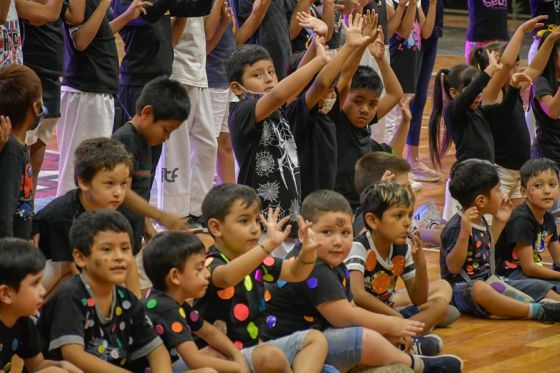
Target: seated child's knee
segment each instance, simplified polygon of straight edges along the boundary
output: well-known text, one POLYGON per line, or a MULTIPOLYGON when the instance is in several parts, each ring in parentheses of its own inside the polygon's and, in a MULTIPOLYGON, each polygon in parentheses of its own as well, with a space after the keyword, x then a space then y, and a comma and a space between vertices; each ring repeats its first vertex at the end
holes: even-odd
POLYGON ((317 346, 324 346, 326 350, 328 346, 328 345, 327 341, 325 337, 322 332, 315 330, 309 330, 304 340, 304 346, 314 345, 317 346))
POLYGON ((430 286, 433 286, 435 291, 437 291, 437 295, 440 296, 447 296, 448 298, 448 302, 451 300, 452 296, 452 288, 448 281, 442 279, 438 279, 438 280, 433 281, 433 285, 431 282, 430 286))
POLYGON ((253 364, 256 372, 269 372, 273 373, 278 372, 284 372, 290 368, 290 364, 285 355, 281 350, 276 347, 267 345, 262 345, 255 348, 255 349, 252 355, 253 364))
POLYGON ((482 281, 478 280, 474 281, 473 280, 472 286, 472 290, 471 288, 472 296, 476 299, 474 300, 479 299, 487 295, 489 291, 494 291, 489 285, 482 281))

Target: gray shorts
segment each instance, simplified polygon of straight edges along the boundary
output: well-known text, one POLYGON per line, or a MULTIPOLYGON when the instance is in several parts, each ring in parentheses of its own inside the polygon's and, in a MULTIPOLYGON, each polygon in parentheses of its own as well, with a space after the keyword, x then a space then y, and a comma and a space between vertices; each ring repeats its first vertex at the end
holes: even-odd
POLYGON ((350 327, 346 328, 330 328, 322 331, 328 342, 328 352, 326 362, 327 365, 333 366, 340 371, 345 372, 359 365, 361 360, 363 340, 363 327, 350 327))
POLYGON ((516 269, 511 272, 505 280, 508 284, 530 296, 536 301, 541 301, 550 290, 557 291, 560 287, 560 281, 548 280, 529 277, 524 274, 521 269, 516 269))

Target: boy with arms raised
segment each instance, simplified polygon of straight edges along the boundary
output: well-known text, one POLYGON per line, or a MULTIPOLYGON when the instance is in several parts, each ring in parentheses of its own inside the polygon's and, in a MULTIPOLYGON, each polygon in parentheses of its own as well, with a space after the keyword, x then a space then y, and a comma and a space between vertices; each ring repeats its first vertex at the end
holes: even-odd
MULTIPOLYGON (((182 232, 164 232, 159 234, 150 241, 144 250, 145 269, 154 286, 147 298, 143 301, 146 312, 154 324, 154 328, 160 335, 169 350, 174 361, 174 370, 183 372, 186 368, 193 369, 201 367, 211 367, 220 372, 249 372, 244 356, 227 337, 213 325, 205 321, 185 300, 192 298, 198 299, 203 297, 209 284, 208 279, 210 274, 204 266, 206 252, 203 244, 195 235, 182 232), (223 355, 219 359, 207 348, 199 350, 193 339, 193 333, 212 348, 223 355)), ((246 354, 246 358, 251 359, 251 364, 256 372, 265 372, 290 369, 283 352, 272 346, 261 345, 254 349, 252 355, 246 354)))
MULTIPOLYGON (((180 220, 149 205, 147 201, 129 189, 130 177, 130 171, 132 164, 131 157, 122 144, 116 140, 105 138, 85 140, 76 150, 76 157, 74 177, 77 188, 71 190, 64 195, 53 200, 38 213, 34 221, 34 235, 39 247, 50 260, 48 264, 49 272, 45 275, 44 284, 48 291, 72 271, 72 249, 68 240, 68 233, 75 218, 84 212, 101 208, 118 209, 122 204, 137 214, 154 218, 170 228, 182 226, 180 220)), ((137 283, 137 274, 135 269, 129 272, 127 284, 136 294, 140 295, 137 283)))
POLYGON ((124 282, 133 262, 132 249, 132 233, 130 225, 124 216, 116 211, 103 209, 85 212, 77 218, 70 231, 70 243, 73 250, 73 257, 80 273, 64 283, 46 303, 37 325, 47 343, 46 348, 50 355, 70 361, 88 373, 103 372, 124 372, 129 363, 139 358, 146 357, 153 372, 171 372, 171 364, 168 352, 152 328, 141 304, 133 293, 119 285, 124 282))
POLYGON ((42 104, 41 83, 39 77, 28 67, 14 64, 0 67, 0 114, 7 123, 11 122, 11 134, 9 129, 6 134, 10 133, 6 141, 0 148, 0 167, 2 174, 0 181, 0 195, 4 196, 0 207, 0 238, 13 236, 30 240, 34 206, 34 201, 32 181, 32 171, 27 147, 25 141, 27 131, 34 129, 40 122, 44 114, 42 110, 42 104))
POLYGON ((230 106, 229 125, 234 152, 240 168, 237 182, 253 187, 261 198, 263 216, 267 214, 270 208, 274 211, 278 206, 281 219, 288 215, 294 228, 292 233, 296 233, 296 217, 299 212, 301 201, 299 162, 295 143, 290 126, 279 109, 291 98, 300 93, 314 76, 327 62, 327 55, 318 55, 307 64, 279 82, 272 60, 266 49, 257 45, 242 45, 236 50, 226 63, 226 70, 232 91, 241 99, 230 106))
POLYGON ((5 238, 0 240, 0 343, 3 347, 0 351, 0 371, 8 373, 11 369, 11 361, 14 354, 23 359, 28 372, 55 373, 60 372, 81 373, 82 371, 70 363, 62 361, 56 362, 44 359, 40 348, 37 330, 31 316, 35 315, 44 300, 45 290, 40 283, 46 258, 27 241, 16 238, 5 238))
POLYGON ((489 162, 476 159, 470 159, 455 164, 450 171, 450 194, 461 204, 463 211, 456 213, 446 225, 441 235, 440 269, 442 277, 452 284, 453 294, 453 304, 463 313, 481 317, 497 316, 511 318, 524 318, 552 322, 560 320, 560 303, 543 302, 544 297, 560 301, 560 296, 552 290, 554 285, 537 279, 525 280, 510 280, 506 282, 538 302, 524 303, 507 295, 502 286, 493 287, 486 282, 494 272, 494 250, 493 236, 498 238, 511 212, 510 208, 502 201, 497 171, 489 162), (491 232, 483 214, 491 214, 494 218, 491 232))
MULTIPOLYGON (((398 317, 407 317, 424 323, 423 333, 427 333, 437 324, 444 320, 448 312, 448 306, 451 299, 451 288, 443 279, 429 283, 426 259, 419 239, 410 233, 410 229, 414 204, 414 197, 406 186, 390 182, 381 182, 369 187, 363 192, 361 210, 367 230, 356 237, 345 263, 350 271, 351 287, 357 305, 370 311, 398 317), (398 278, 404 280, 406 291, 395 290, 398 278)), ((434 355, 440 353, 442 341, 436 334, 414 339, 414 347, 425 354, 434 355)))
POLYGON ((555 204, 558 198, 558 165, 547 157, 528 160, 520 169, 521 189, 526 201, 514 210, 499 239, 496 248, 496 253, 498 260, 497 272, 511 279, 541 279, 554 285, 557 293, 560 289, 560 272, 554 270, 543 265, 541 255, 547 247, 555 265, 560 266, 560 246, 554 217, 549 211, 555 204))
MULTIPOLYGON (((302 281, 309 275, 316 258, 316 245, 308 224, 298 218, 302 231, 303 249, 298 257, 286 260, 270 256, 271 252, 289 236, 291 226, 282 229, 291 217, 287 216, 277 221, 280 210, 270 211, 266 220, 262 217, 260 200, 254 190, 244 185, 223 184, 213 188, 206 196, 202 205, 202 212, 210 233, 216 242, 208 253, 207 265, 211 271, 210 284, 205 296, 196 303, 195 307, 207 321, 225 328, 225 333, 238 349, 243 349, 244 356, 251 356, 254 348, 258 348, 266 295, 263 282, 272 282, 279 279, 285 281, 302 281), (266 226, 266 238, 258 244, 261 233, 261 222, 266 226)), ((276 347, 283 351, 294 372, 320 372, 326 355, 327 346, 324 338, 318 331, 304 331, 268 342, 268 345, 276 347)), ((251 359, 247 359, 250 369, 254 370, 251 359)))
MULTIPOLYGON (((288 284, 281 281, 267 288, 269 292, 265 315, 266 325, 263 331, 264 338, 275 338, 301 330, 316 328, 322 330, 328 341, 329 349, 326 362, 344 372, 359 366, 372 367, 393 364, 400 364, 411 368, 417 372, 433 372, 438 371, 459 372, 463 362, 453 355, 433 357, 410 355, 398 349, 385 337, 401 342, 422 331, 424 324, 418 321, 404 319, 370 312, 354 305, 350 288, 350 276, 343 262, 352 245, 352 210, 347 200, 341 195, 333 191, 321 190, 310 194, 304 201, 302 208, 303 218, 312 223, 315 239, 318 245, 317 251, 318 259, 307 281, 288 284)), ((297 245, 292 254, 297 253, 297 245)))

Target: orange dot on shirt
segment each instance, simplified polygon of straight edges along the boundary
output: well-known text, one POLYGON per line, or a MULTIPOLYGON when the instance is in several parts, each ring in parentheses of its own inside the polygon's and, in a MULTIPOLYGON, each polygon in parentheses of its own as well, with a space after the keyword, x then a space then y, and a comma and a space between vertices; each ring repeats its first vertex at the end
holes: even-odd
POLYGON ((365 266, 366 270, 369 271, 373 271, 375 268, 377 264, 377 260, 376 255, 373 251, 369 251, 366 259, 365 266))
POLYGON ((273 265, 275 261, 273 257, 271 256, 267 256, 263 261, 263 262, 266 266, 270 266, 269 267, 273 265))
POLYGON ((238 350, 242 350, 243 349, 243 345, 240 341, 236 341, 235 340, 234 345, 238 350))
POLYGON ((394 257, 393 256, 392 261, 393 266, 392 271, 393 275, 398 276, 402 275, 404 271, 406 261, 405 257, 401 255, 398 255, 394 257))
POLYGON ((249 314, 249 309, 246 305, 242 303, 239 303, 234 306, 233 313, 235 318, 239 321, 244 321, 248 318, 249 314))
POLYGON ((271 292, 270 294, 269 290, 265 290, 264 297, 265 301, 268 302, 271 298, 271 292))
POLYGON ((314 322, 314 317, 312 316, 304 316, 304 320, 311 323, 312 322, 314 322))
POLYGON ((179 322, 173 322, 171 326, 172 331, 176 333, 181 333, 179 332, 183 331, 183 327, 181 323, 179 322))
POLYGON ((230 287, 217 291, 217 294, 220 299, 226 300, 231 299, 234 295, 235 291, 234 287, 230 287))
POLYGON ((477 240, 475 246, 477 247, 475 248, 480 248, 482 244, 483 243, 479 240, 477 240))

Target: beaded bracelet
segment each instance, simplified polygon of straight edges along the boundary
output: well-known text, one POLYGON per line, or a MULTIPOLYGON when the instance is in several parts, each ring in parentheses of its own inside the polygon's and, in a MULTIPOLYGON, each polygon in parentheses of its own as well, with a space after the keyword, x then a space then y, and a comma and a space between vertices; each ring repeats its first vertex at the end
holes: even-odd
POLYGON ((268 255, 270 255, 271 251, 268 251, 265 246, 266 245, 260 244, 257 246, 261 247, 262 250, 268 255))

